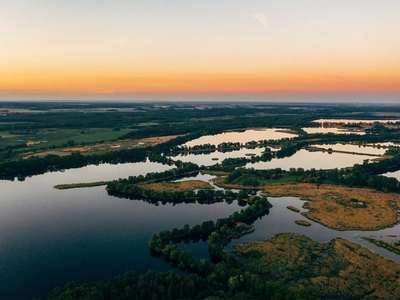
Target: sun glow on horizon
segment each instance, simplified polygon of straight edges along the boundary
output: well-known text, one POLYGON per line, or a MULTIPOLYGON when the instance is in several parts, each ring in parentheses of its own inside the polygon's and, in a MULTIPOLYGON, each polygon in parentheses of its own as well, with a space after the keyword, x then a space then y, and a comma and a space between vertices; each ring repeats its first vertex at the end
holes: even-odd
POLYGON ((278 4, 271 1, 255 1, 246 5, 224 1, 217 3, 190 3, 183 1, 170 2, 162 12, 154 9, 159 1, 152 3, 99 3, 89 0, 80 5, 76 0, 63 5, 46 0, 39 3, 22 0, 17 3, 7 1, 0 3, 0 33, 3 41, 0 45, 1 68, 0 73, 0 99, 15 98, 28 99, 33 96, 52 95, 57 98, 91 95, 93 99, 99 96, 124 96, 146 94, 259 94, 356 93, 400 93, 400 41, 397 37, 400 26, 400 2, 385 0, 381 2, 356 0, 351 3, 324 1, 311 1, 309 7, 294 1, 289 5, 278 4))

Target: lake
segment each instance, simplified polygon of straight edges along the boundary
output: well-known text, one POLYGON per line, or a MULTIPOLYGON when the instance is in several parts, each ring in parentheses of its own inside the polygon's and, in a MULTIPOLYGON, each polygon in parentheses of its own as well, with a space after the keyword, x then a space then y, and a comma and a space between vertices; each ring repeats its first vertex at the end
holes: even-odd
MULTIPOLYGON (((54 287, 63 285, 71 281, 78 282, 105 280, 129 270, 143 273, 150 269, 159 271, 171 269, 164 261, 150 256, 147 243, 151 235, 165 229, 170 230, 174 227, 182 227, 185 223, 193 226, 207 220, 215 221, 243 208, 235 202, 231 204, 223 202, 210 205, 190 204, 173 205, 169 204, 156 206, 142 201, 116 198, 108 195, 104 186, 64 190, 52 189, 55 184, 109 180, 154 172, 161 172, 172 167, 147 161, 140 163, 133 163, 114 165, 104 164, 34 176, 23 181, 0 181, 1 196, 0 207, 0 298, 30 298, 43 296, 54 287)), ((360 235, 398 235, 399 226, 374 232, 335 231, 311 221, 312 227, 302 227, 294 223, 294 219, 305 219, 302 216, 286 209, 286 205, 294 205, 300 208, 304 202, 294 197, 269 198, 274 206, 268 215, 254 223, 256 229, 253 233, 231 243, 226 249, 231 249, 236 244, 249 240, 264 240, 279 232, 294 232, 304 234, 320 242, 339 236, 355 241, 384 256, 398 261, 398 256, 377 247, 359 238, 360 235)), ((313 152, 301 150, 291 157, 246 165, 255 168, 283 168, 326 169, 347 167, 374 157, 341 153, 313 152)), ((193 144, 213 143, 218 144, 224 141, 238 141, 242 143, 253 140, 270 139, 295 136, 272 129, 250 130, 239 133, 229 133, 198 139, 193 144)), ((264 148, 255 148, 223 153, 218 152, 198 155, 184 155, 174 158, 201 164, 210 165, 229 157, 242 157, 246 154, 253 153, 259 156, 264 148)), ((198 257, 207 257, 207 242, 199 242, 181 247, 193 249, 198 257)), ((344 149, 361 149, 366 153, 377 155, 382 153, 377 148, 346 145, 344 149)), ((214 177, 209 175, 198 175, 196 179, 210 181, 214 177)), ((335 147, 343 146, 336 143, 335 147)))
POLYGON ((272 159, 271 161, 265 162, 248 163, 246 166, 248 168, 261 169, 267 169, 280 168, 285 170, 289 170, 291 168, 298 168, 309 169, 313 168, 317 169, 329 169, 349 167, 357 163, 362 164, 365 159, 373 159, 373 156, 360 155, 356 155, 343 153, 331 153, 318 151, 316 152, 311 152, 304 149, 301 149, 292 156, 281 159, 272 159))
POLYGON ((362 145, 346 144, 337 143, 333 144, 325 144, 323 145, 319 144, 311 145, 311 147, 323 148, 328 149, 330 148, 335 151, 340 151, 357 153, 362 154, 379 155, 383 155, 387 149, 385 148, 387 147, 377 147, 369 145, 362 145))
MULTIPOLYGON (((329 169, 350 167, 357 163, 362 164, 365 159, 370 160, 379 157, 377 155, 382 153, 386 150, 382 148, 380 150, 369 147, 358 148, 358 146, 350 145, 346 148, 338 145, 336 149, 344 151, 354 152, 358 151, 369 154, 376 154, 377 156, 360 155, 343 153, 333 153, 329 154, 327 151, 323 152, 313 152, 303 149, 300 150, 292 156, 281 159, 276 158, 266 162, 249 163, 245 166, 249 168, 262 169, 279 168, 287 170, 293 167, 298 168, 311 169, 309 168, 322 169, 329 169)), ((206 154, 181 154, 172 158, 177 160, 181 160, 185 162, 192 162, 199 165, 210 166, 219 163, 226 158, 234 158, 243 157, 247 154, 260 155, 264 150, 264 148, 257 148, 253 149, 242 149, 235 151, 223 153, 217 151, 206 154)), ((327 149, 333 146, 331 145, 314 145, 314 146, 327 149)))
POLYGON ((190 162, 195 163, 199 165, 210 166, 219 163, 225 159, 230 158, 236 158, 245 157, 247 153, 247 155, 255 155, 260 156, 263 152, 265 148, 259 148, 251 149, 241 148, 240 150, 236 150, 228 152, 221 152, 217 151, 209 153, 197 154, 191 154, 183 153, 178 155, 170 158, 176 160, 180 160, 184 162, 190 162))
POLYGON ((0 298, 29 298, 43 296, 52 288, 73 281, 78 282, 104 280, 132 269, 142 274, 149 269, 160 270, 168 270, 169 266, 161 260, 149 256, 147 243, 153 233, 187 224, 194 225, 209 219, 214 220, 224 217, 242 208, 235 202, 230 205, 224 202, 211 205, 187 204, 174 205, 170 204, 155 206, 142 201, 132 201, 109 196, 106 192, 104 186, 99 187, 62 190, 53 189, 54 185, 61 183, 84 182, 109 179, 166 170, 171 167, 147 162, 116 165, 90 166, 63 172, 49 173, 29 178, 22 182, 0 181, 0 187, 2 191, 0 206, 0 298))
POLYGON ((244 143, 252 141, 267 140, 277 140, 285 138, 290 138, 297 137, 297 135, 285 132, 281 129, 254 129, 252 130, 247 130, 240 132, 225 132, 220 134, 212 135, 206 135, 188 142, 183 145, 185 146, 192 147, 198 145, 207 144, 211 144, 216 146, 221 143, 226 142, 230 142, 234 143, 239 142, 243 144, 244 143))

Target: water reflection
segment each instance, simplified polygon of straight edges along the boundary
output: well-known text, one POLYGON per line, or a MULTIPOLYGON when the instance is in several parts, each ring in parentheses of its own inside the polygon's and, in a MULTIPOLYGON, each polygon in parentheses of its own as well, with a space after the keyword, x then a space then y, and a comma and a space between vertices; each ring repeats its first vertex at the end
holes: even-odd
POLYGON ((302 149, 292 156, 282 159, 274 159, 270 161, 266 162, 247 163, 246 168, 265 169, 269 169, 280 168, 285 170, 289 170, 291 168, 300 168, 309 169, 313 168, 318 169, 329 169, 349 167, 355 164, 362 164, 365 159, 371 159, 376 158, 372 156, 360 155, 356 155, 341 153, 333 153, 329 154, 328 152, 312 152, 302 149))
POLYGON ((211 144, 216 146, 221 143, 226 142, 230 142, 235 143, 237 142, 244 143, 252 141, 267 140, 277 140, 285 138, 292 138, 298 135, 288 133, 278 129, 258 129, 256 130, 246 130, 242 132, 225 132, 220 134, 214 135, 209 135, 203 136, 199 138, 188 142, 183 145, 185 146, 192 147, 198 145, 207 144, 211 144))
POLYGON ((389 146, 400 147, 400 143, 396 142, 382 142, 380 143, 376 143, 372 145, 374 146, 389 147, 389 146))
MULTIPOLYGON (((146 161, 142 163, 90 166, 78 169, 72 169, 62 172, 48 173, 28 178, 23 182, 0 181, 1 196, 0 209, 0 298, 29 298, 43 296, 52 288, 73 281, 77 282, 106 280, 113 276, 122 274, 127 270, 134 270, 140 274, 150 269, 159 270, 166 270, 170 268, 167 264, 149 255, 147 243, 153 233, 187 224, 191 226, 210 220, 216 221, 242 209, 235 200, 231 205, 225 202, 209 205, 187 204, 175 205, 169 204, 154 206, 141 201, 133 201, 108 196, 103 187, 86 188, 66 190, 55 190, 52 186, 62 183, 101 181, 134 175, 144 175, 149 172, 162 172, 172 167, 146 161)), ((273 205, 269 215, 255 222, 256 232, 233 242, 230 246, 248 240, 264 240, 279 232, 293 232, 305 234, 318 241, 325 241, 337 236, 353 240, 387 257, 397 256, 358 238, 354 239, 355 232, 338 232, 313 222, 311 227, 302 227, 295 224, 293 220, 305 218, 300 215, 286 209, 286 205, 302 206, 301 199, 290 197, 270 198, 273 205)), ((291 157, 264 163, 249 164, 248 167, 288 169, 294 167, 325 169, 350 166, 372 157, 334 153, 311 152, 301 150, 291 157)), ((397 235, 400 227, 396 227, 374 232, 362 232, 363 235, 397 235)), ((204 254, 207 248, 206 243, 199 242, 195 245, 191 244, 186 246, 204 254)), ((195 179, 210 181, 214 176, 199 174, 195 179)), ((243 149, 240 155, 251 150, 243 149)))
POLYGON ((264 150, 264 148, 260 148, 250 149, 242 148, 242 149, 229 152, 221 152, 217 151, 205 154, 181 154, 177 156, 171 157, 176 160, 180 160, 184 162, 190 162, 195 163, 199 165, 209 166, 213 165, 222 161, 227 158, 232 158, 249 157, 253 155, 260 156, 264 150))
POLYGON ((359 131, 353 131, 346 129, 339 128, 333 127, 306 127, 302 128, 306 133, 311 134, 320 133, 324 134, 328 133, 341 134, 352 134, 365 135, 365 132, 359 131))
POLYGON ((64 190, 54 190, 53 186, 60 183, 85 182, 105 180, 166 170, 169 166, 148 162, 122 165, 109 165, 89 166, 64 172, 49 173, 29 178, 23 182, 0 181, 0 187, 2 194, 0 205, 0 299, 21 298, 29 298, 43 296, 53 287, 65 284, 70 281, 80 282, 89 281, 106 280, 113 276, 122 274, 127 270, 134 270, 139 273, 143 273, 150 269, 159 270, 168 270, 170 266, 157 259, 149 256, 147 243, 152 234, 167 228, 180 227, 187 223, 192 226, 202 222, 206 219, 215 220, 226 216, 242 208, 235 202, 230 205, 224 202, 210 205, 183 204, 174 206, 170 204, 154 206, 141 201, 133 201, 108 196, 103 186, 99 187, 64 190))
POLYGON ((326 123, 346 124, 360 124, 358 123, 372 124, 377 122, 381 123, 400 122, 400 119, 394 119, 390 120, 384 119, 370 119, 366 120, 354 119, 318 119, 318 120, 313 121, 321 124, 326 123))
POLYGON ((333 144, 326 144, 320 145, 322 144, 311 145, 311 147, 323 148, 328 149, 330 148, 335 151, 340 151, 358 153, 367 154, 382 155, 386 152, 386 147, 376 147, 368 145, 360 145, 346 144, 337 143, 333 144))
POLYGON ((395 178, 400 181, 400 171, 397 171, 393 172, 388 172, 380 175, 384 176, 391 177, 395 178))

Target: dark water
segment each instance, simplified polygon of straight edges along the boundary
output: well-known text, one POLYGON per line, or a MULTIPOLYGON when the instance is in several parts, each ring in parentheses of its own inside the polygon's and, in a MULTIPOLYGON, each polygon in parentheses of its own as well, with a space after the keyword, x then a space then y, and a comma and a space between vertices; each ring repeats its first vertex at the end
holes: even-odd
POLYGON ((100 187, 65 190, 54 190, 53 186, 60 183, 104 180, 138 174, 144 174, 148 171, 161 171, 171 167, 150 163, 90 166, 85 168, 67 171, 63 173, 51 173, 29 178, 24 182, 0 181, 1 196, 0 207, 0 298, 29 298, 43 296, 52 288, 73 281, 77 282, 106 280, 113 276, 122 274, 128 270, 134 270, 139 273, 143 273, 150 269, 166 270, 170 267, 161 260, 150 256, 147 243, 152 234, 175 227, 181 227, 185 224, 195 225, 209 219, 214 220, 228 215, 242 208, 236 204, 219 203, 212 205, 181 204, 174 206, 170 204, 157 206, 140 201, 134 201, 107 196, 104 186, 100 187))
MULTIPOLYGON (((145 202, 118 198, 108 196, 103 186, 99 187, 65 190, 54 190, 53 186, 61 183, 86 182, 111 179, 166 170, 171 167, 148 162, 131 164, 90 166, 84 168, 46 174, 27 179, 23 182, 0 181, 0 298, 30 298, 43 296, 54 287, 73 281, 78 282, 105 280, 133 269, 138 273, 143 273, 150 269, 161 271, 170 269, 162 259, 153 258, 149 254, 147 243, 152 234, 165 229, 169 230, 175 227, 181 227, 185 224, 193 225, 227 216, 243 208, 234 202, 230 205, 226 203, 219 203, 211 205, 187 204, 154 206, 145 202)), ((399 262, 399 257, 358 238, 363 235, 400 235, 399 226, 375 232, 335 231, 313 222, 311 227, 301 227, 293 222, 297 219, 305 219, 301 215, 288 210, 286 205, 293 205, 300 208, 304 202, 294 197, 270 198, 274 206, 268 215, 255 222, 255 232, 231 243, 226 249, 231 249, 236 244, 250 240, 264 240, 280 232, 294 232, 306 235, 320 242, 327 241, 335 237, 343 237, 361 244, 374 251, 399 262)), ((195 244, 183 245, 183 247, 193 249, 196 255, 204 258, 208 257, 207 244, 201 241, 195 244)), ((197 179, 210 180, 210 176, 201 176, 197 179)))

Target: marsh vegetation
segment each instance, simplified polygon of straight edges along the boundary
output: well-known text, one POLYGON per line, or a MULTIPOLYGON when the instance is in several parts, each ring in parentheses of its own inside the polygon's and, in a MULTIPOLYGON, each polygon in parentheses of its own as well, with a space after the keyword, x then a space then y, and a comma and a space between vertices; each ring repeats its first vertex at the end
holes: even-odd
POLYGON ((366 299, 371 298, 392 299, 394 295, 400 295, 400 265, 379 256, 352 242, 341 239, 336 239, 323 243, 318 243, 302 235, 286 233, 279 234, 264 242, 249 242, 235 247, 235 251, 243 261, 244 270, 286 284, 301 291, 308 299, 333 299, 337 298, 346 299, 366 299))
MULTIPOLYGON (((75 203, 83 191, 106 198, 98 202, 115 201, 113 206, 126 205, 146 208, 146 213, 127 217, 124 222, 143 229, 146 252, 130 252, 129 256, 140 256, 140 260, 159 259, 154 265, 168 272, 128 272, 109 281, 79 285, 70 283, 51 292, 48 298, 205 298, 209 296, 224 298, 269 298, 278 295, 294 299, 299 297, 322 298, 387 298, 391 295, 398 295, 398 265, 383 259, 356 244, 340 239, 320 244, 305 237, 294 235, 277 235, 264 243, 244 244, 236 247, 236 254, 243 258, 243 267, 239 264, 236 255, 225 249, 235 240, 257 233, 256 223, 269 217, 271 206, 265 197, 282 196, 296 196, 307 202, 305 206, 286 205, 285 212, 297 215, 296 222, 312 227, 295 230, 312 230, 320 224, 338 230, 375 230, 397 225, 400 189, 397 179, 380 175, 400 170, 400 155, 396 142, 400 141, 399 122, 383 123, 342 124, 335 134, 309 130, 321 126, 313 120, 327 118, 368 119, 378 112, 384 121, 387 107, 343 107, 299 105, 295 108, 283 105, 216 105, 205 108, 187 104, 161 106, 138 104, 91 104, 84 108, 72 105, 38 103, 25 105, 21 114, 21 104, 13 104, 15 108, 5 107, 0 122, 0 176, 4 179, 22 181, 9 183, 15 185, 38 174, 70 170, 78 174, 83 166, 134 163, 126 178, 87 179, 88 183, 51 184, 58 189, 80 188, 79 190, 51 191, 53 197, 62 192, 75 203), (145 168, 139 172, 134 169, 140 165, 147 166, 155 162, 159 170, 150 172, 145 168), (173 223, 174 211, 183 210, 176 220, 196 218, 193 222, 173 223), (151 226, 145 222, 128 223, 144 218, 158 220, 151 226), (199 179, 199 172, 213 178, 205 180, 199 179), (215 212, 211 205, 219 207, 218 216, 210 218, 215 212), (293 158, 314 166, 297 165, 293 158), (351 159, 338 161, 336 154, 351 159), (206 163, 194 163, 207 156, 206 163), (296 157, 305 154, 308 159, 303 160, 296 157), (202 209, 208 214, 195 214, 202 209), (152 256, 147 257, 148 247, 152 256)), ((395 252, 389 242, 366 239, 395 252)), ((96 202, 95 208, 100 218, 107 214, 96 202)), ((112 226, 90 235, 105 234, 112 226)), ((1 295, 8 297, 18 294, 15 290, 1 295)), ((65 279, 48 285, 64 285, 65 279)), ((119 216, 107 217, 101 220, 117 220, 119 216)), ((89 207, 85 206, 83 214, 88 218, 89 207)), ((325 123, 325 128, 339 125, 325 123)), ((92 280, 88 276, 79 282, 92 280)))

